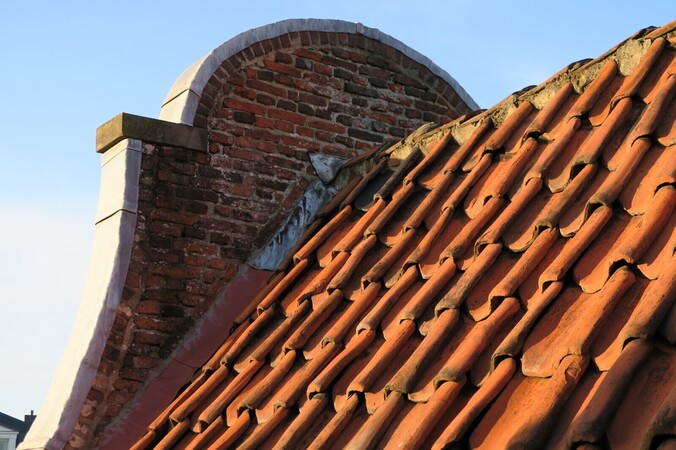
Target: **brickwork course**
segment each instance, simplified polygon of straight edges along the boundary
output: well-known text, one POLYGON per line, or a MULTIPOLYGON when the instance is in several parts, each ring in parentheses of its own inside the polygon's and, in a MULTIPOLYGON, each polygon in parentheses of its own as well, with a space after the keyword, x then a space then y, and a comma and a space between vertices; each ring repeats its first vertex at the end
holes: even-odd
POLYGON ((139 207, 130 264, 119 307, 93 383, 66 448, 95 448, 164 367, 186 336, 212 306, 218 294, 235 277, 256 250, 263 247, 284 221, 316 176, 308 154, 315 153, 347 159, 382 146, 391 145, 427 122, 443 124, 469 112, 469 108, 445 80, 390 46, 356 33, 294 32, 257 42, 230 57, 217 69, 202 91, 193 126, 207 129, 209 139, 202 150, 144 140, 139 185, 139 207))

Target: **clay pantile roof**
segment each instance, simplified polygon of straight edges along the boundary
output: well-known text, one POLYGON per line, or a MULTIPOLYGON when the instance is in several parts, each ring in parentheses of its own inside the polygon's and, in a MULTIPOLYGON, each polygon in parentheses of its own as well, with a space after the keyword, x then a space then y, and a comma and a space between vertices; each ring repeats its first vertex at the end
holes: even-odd
POLYGON ((676 257, 676 123, 676 49, 672 25, 643 31, 600 58, 566 68, 544 84, 511 96, 491 110, 433 129, 425 128, 388 150, 374 152, 348 164, 340 174, 351 182, 323 211, 281 271, 260 294, 250 313, 163 413, 153 422, 135 448, 442 448, 567 447, 654 448, 676 444, 676 257))

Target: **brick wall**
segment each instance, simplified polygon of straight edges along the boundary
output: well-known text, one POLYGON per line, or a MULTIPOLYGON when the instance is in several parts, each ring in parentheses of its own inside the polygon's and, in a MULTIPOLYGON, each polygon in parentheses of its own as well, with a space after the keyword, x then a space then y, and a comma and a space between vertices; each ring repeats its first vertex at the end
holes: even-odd
POLYGON ((218 293, 233 277, 254 249, 262 247, 270 238, 297 198, 302 193, 312 177, 306 168, 296 172, 289 170, 287 188, 265 177, 244 178, 233 170, 230 158, 200 150, 145 143, 143 147, 136 228, 130 263, 121 302, 99 365, 97 375, 87 397, 69 444, 70 448, 93 448, 109 424, 136 395, 156 369, 169 357, 185 334, 212 304, 218 293))
POLYGON ((194 125, 208 129, 208 144, 201 150, 144 142, 140 182, 138 220, 127 279, 119 309, 95 378, 70 441, 69 448, 95 448, 109 425, 143 390, 201 315, 211 307, 217 293, 229 282, 254 251, 265 245, 316 176, 308 156, 309 151, 348 158, 381 144, 401 139, 427 121, 447 122, 468 110, 451 87, 424 67, 395 50, 361 35, 338 33, 299 32, 260 42, 230 57, 217 69, 203 92, 194 125))
POLYGON ((203 91, 194 125, 209 128, 214 151, 238 157, 243 154, 276 152, 292 158, 303 159, 302 154, 309 150, 344 157, 351 157, 368 148, 389 141, 401 139, 425 122, 445 123, 470 111, 447 82, 395 49, 361 35, 342 33, 314 32, 295 32, 257 43, 227 59, 216 71, 203 91))

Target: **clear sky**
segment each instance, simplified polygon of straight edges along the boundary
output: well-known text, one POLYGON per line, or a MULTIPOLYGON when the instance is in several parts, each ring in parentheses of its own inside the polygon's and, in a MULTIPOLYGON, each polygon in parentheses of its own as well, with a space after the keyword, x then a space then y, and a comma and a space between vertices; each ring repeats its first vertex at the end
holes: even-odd
POLYGON ((193 62, 234 35, 249 29, 288 18, 328 18, 359 22, 389 34, 423 54, 452 75, 482 107, 487 108, 524 86, 540 83, 567 64, 588 57, 595 57, 649 24, 659 26, 676 18, 675 1, 473 1, 469 0, 429 1, 236 1, 35 1, 5 0, 0 3, 0 78, 2 89, 0 108, 0 395, 0 411, 21 418, 32 409, 38 411, 71 330, 84 283, 93 234, 93 223, 99 187, 100 157, 94 152, 95 129, 122 111, 157 118, 161 102, 175 79, 193 62))

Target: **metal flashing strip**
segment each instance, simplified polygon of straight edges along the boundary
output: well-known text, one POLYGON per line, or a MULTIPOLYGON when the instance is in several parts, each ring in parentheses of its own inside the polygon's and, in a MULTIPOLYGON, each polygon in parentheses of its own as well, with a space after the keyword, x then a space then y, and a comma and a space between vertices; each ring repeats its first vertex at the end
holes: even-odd
POLYGON ((98 369, 99 363, 119 306, 130 260, 137 218, 138 187, 141 157, 141 141, 128 139, 122 141, 104 155, 102 162, 102 178, 91 260, 74 328, 39 413, 20 449, 59 449, 64 447, 70 438, 98 369))

